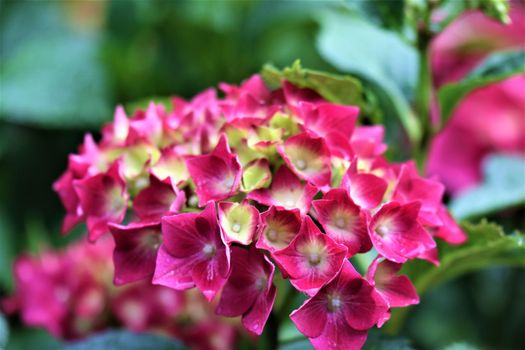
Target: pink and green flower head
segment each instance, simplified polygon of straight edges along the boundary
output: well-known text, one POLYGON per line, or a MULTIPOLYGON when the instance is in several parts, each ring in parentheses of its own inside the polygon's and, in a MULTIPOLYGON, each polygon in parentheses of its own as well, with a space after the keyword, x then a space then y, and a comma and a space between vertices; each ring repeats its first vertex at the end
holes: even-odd
POLYGON ((150 175, 150 181, 149 186, 142 190, 135 198, 133 204, 134 213, 136 214, 141 221, 159 221, 163 216, 180 212, 184 205, 186 198, 184 191, 179 190, 176 186, 172 186, 169 176, 163 182, 153 175, 150 175))
POLYGON ((156 223, 134 223, 124 226, 114 224, 110 224, 109 227, 115 242, 115 248, 113 254, 113 259, 115 270, 114 283, 118 285, 124 284, 152 277, 155 269, 157 252, 162 242, 161 227, 160 222, 156 223))
POLYGON ((359 172, 357 167, 358 159, 355 157, 342 180, 342 187, 347 190, 353 202, 363 209, 372 209, 378 206, 382 201, 387 189, 388 185, 387 181, 377 176, 370 173, 365 173, 359 172))
POLYGON ((420 303, 419 302, 419 297, 415 288, 409 278, 405 275, 397 275, 403 265, 388 260, 377 257, 369 267, 366 277, 369 283, 376 287, 377 291, 387 302, 390 307, 403 307, 420 303))
POLYGON ((325 194, 322 199, 313 201, 312 204, 317 214, 317 218, 323 227, 328 236, 338 243, 345 245, 348 249, 348 258, 358 253, 368 252, 373 247, 368 234, 367 221, 366 216, 357 205, 353 203, 345 189, 333 189, 325 194))
POLYGON ((310 208, 312 199, 318 191, 316 187, 308 183, 304 185, 297 176, 286 166, 282 165, 277 171, 273 178, 273 181, 269 189, 260 189, 252 191, 248 194, 247 198, 268 206, 278 206, 287 209, 299 209, 302 214, 306 214, 310 208))
POLYGON ((290 210, 273 206, 261 214, 261 223, 259 233, 259 237, 255 247, 273 252, 283 249, 288 246, 295 236, 299 233, 301 226, 301 215, 298 209, 290 210))
POLYGON ((246 201, 241 203, 225 202, 220 202, 218 205, 218 213, 220 226, 224 235, 225 240, 228 244, 233 242, 245 245, 251 244, 255 237, 260 219, 259 211, 253 206, 249 204, 246 201))
POLYGON ((308 337, 316 350, 336 350, 341 349, 356 350, 361 349, 367 337, 367 331, 383 319, 388 307, 383 299, 367 281, 362 278, 352 266, 349 261, 345 261, 340 273, 330 282, 309 299, 298 309, 292 312, 290 317, 300 332, 308 337))
POLYGON ((80 205, 85 216, 90 240, 94 241, 107 232, 109 223, 119 223, 123 220, 127 210, 129 196, 126 190, 126 183, 120 174, 120 162, 115 162, 106 173, 102 173, 79 180, 72 181, 76 193, 79 199, 80 205))
POLYGON ((292 283, 297 289, 311 295, 316 293, 319 289, 333 278, 340 270, 346 257, 347 251, 346 247, 335 242, 329 237, 321 232, 309 216, 305 216, 299 232, 290 245, 283 249, 273 253, 273 257, 284 270, 289 277, 292 283))
POLYGON ((410 259, 414 258, 436 247, 436 244, 431 235, 419 224, 417 220, 420 208, 420 202, 414 202, 403 205, 397 202, 393 201, 383 205, 370 221, 369 228, 369 232, 372 243, 378 252, 387 259, 397 263, 403 263, 410 259))
POLYGON ((301 133, 287 139, 284 144, 278 147, 278 151, 289 167, 301 178, 321 189, 329 189, 331 182, 331 170, 330 152, 323 138, 314 136, 308 133, 301 133))
POLYGON ((223 238, 218 222, 215 204, 209 203, 201 213, 186 213, 162 218, 162 230, 163 242, 158 253, 153 283, 166 286, 178 290, 184 290, 197 286, 208 300, 212 299, 225 283, 230 270, 230 250, 223 238))
POLYGON ((242 323, 245 328, 256 335, 261 335, 272 308, 276 295, 276 289, 272 282, 275 268, 265 255, 254 247, 247 248, 234 246, 232 249, 231 261, 232 267, 231 273, 223 289, 219 303, 216 310, 217 314, 225 316, 233 317, 242 315, 242 323))
POLYGON ((213 151, 209 154, 198 156, 188 156, 186 159, 186 164, 191 177, 195 183, 196 187, 196 192, 199 199, 199 206, 204 206, 207 202, 222 200, 232 196, 236 193, 240 183, 242 174, 241 168, 237 156, 231 152, 225 135, 222 134, 217 145, 213 151))

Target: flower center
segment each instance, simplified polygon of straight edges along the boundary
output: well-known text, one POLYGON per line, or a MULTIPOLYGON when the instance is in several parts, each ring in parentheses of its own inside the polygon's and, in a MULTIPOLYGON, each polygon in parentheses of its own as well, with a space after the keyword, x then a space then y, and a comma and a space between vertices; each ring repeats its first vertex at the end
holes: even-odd
POLYGON ((257 278, 257 280, 255 282, 255 286, 256 290, 260 291, 264 291, 266 288, 268 281, 266 277, 264 276, 257 278))
POLYGON ((294 164, 297 168, 298 169, 302 171, 306 169, 307 168, 307 164, 305 160, 303 159, 298 159, 294 161, 294 164))
POLYGON ((310 265, 310 266, 314 267, 319 265, 321 262, 321 256, 319 253, 315 252, 310 252, 308 256, 308 261, 310 265))
POLYGON ((267 237, 270 242, 273 242, 277 241, 278 236, 278 232, 276 230, 272 229, 271 229, 267 231, 267 237))
POLYGON ((383 237, 388 234, 389 229, 388 228, 385 224, 379 224, 376 228, 375 230, 378 235, 382 237, 383 237))
POLYGON ((295 205, 295 201, 294 201, 290 199, 285 201, 285 206, 288 207, 288 208, 296 206, 295 205))
POLYGON ((215 256, 216 251, 216 247, 212 244, 205 244, 202 250, 203 254, 209 259, 215 256))
POLYGON ((334 312, 339 310, 342 306, 342 302, 341 298, 337 295, 329 295, 328 298, 328 309, 330 312, 334 312))
POLYGON ((346 222, 344 218, 340 217, 338 217, 335 221, 335 226, 340 229, 341 229, 345 228, 346 224, 346 222))
POLYGON ((241 224, 237 222, 234 222, 231 227, 231 230, 236 233, 239 233, 241 230, 241 224))

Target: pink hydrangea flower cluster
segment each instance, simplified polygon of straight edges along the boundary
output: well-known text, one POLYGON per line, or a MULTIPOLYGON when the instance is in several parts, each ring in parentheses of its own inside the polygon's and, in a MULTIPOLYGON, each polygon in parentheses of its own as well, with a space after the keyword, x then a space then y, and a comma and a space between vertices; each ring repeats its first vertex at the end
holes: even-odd
POLYGON ((113 266, 112 256, 115 245, 110 238, 102 238, 93 245, 84 240, 77 242, 63 251, 46 250, 38 256, 22 256, 17 259, 14 266, 16 294, 1 301, 2 310, 10 314, 19 313, 26 325, 43 327, 56 337, 68 340, 77 339, 107 328, 118 326, 137 332, 161 332, 181 339, 196 349, 209 350, 224 350, 231 349, 238 333, 236 324, 227 323, 214 315, 212 305, 208 304, 200 294, 195 292, 183 292, 160 286, 153 285, 147 281, 140 281, 117 287, 112 284, 113 266))
POLYGON ((178 291, 197 287, 209 301, 218 300, 216 314, 227 316, 240 316, 245 329, 260 336, 272 310, 277 291, 273 281, 277 268, 298 292, 310 298, 290 315, 297 328, 308 337, 316 349, 359 349, 366 340, 368 329, 388 321, 390 308, 418 303, 418 296, 409 278, 397 274, 404 262, 413 259, 424 259, 438 264, 436 237, 457 245, 466 238, 442 204, 443 186, 437 180, 420 178, 413 162, 394 164, 384 158, 383 126, 356 126, 359 108, 329 103, 312 90, 300 88, 285 81, 278 90, 269 90, 259 75, 255 75, 239 86, 221 84, 223 99, 211 88, 189 101, 174 97, 172 110, 168 111, 163 105, 151 103, 146 111, 136 111, 130 119, 121 107, 117 108, 114 121, 104 127, 98 144, 87 134, 79 153, 70 156, 68 169, 54 185, 67 211, 63 229, 65 233, 80 222, 86 222, 91 242, 111 231, 115 241, 114 260, 116 285, 145 279, 178 291), (365 276, 360 275, 348 259, 367 251, 376 256, 365 276))

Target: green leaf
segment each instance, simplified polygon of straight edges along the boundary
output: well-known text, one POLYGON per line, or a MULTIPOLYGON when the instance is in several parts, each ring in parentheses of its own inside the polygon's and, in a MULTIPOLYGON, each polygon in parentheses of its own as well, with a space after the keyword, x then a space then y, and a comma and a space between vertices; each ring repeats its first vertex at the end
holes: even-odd
POLYGON ((111 117, 110 98, 110 90, 100 55, 100 49, 102 38, 93 34, 73 30, 67 22, 67 18, 61 12, 60 4, 52 2, 40 2, 36 3, 18 2, 12 6, 10 14, 0 27, 0 33, 2 44, 0 79, 2 99, 0 106, 0 120, 56 128, 96 126, 111 117))
POLYGON ((29 349, 48 350, 53 350, 60 349, 61 344, 60 341, 55 338, 46 331, 42 329, 38 328, 16 327, 18 328, 12 328, 9 337, 6 350, 25 350, 29 349))
POLYGON ((516 232, 506 236, 501 227, 483 220, 477 224, 466 222, 461 226, 468 237, 467 243, 456 246, 446 244, 439 242, 440 267, 436 267, 427 262, 420 260, 413 260, 404 265, 402 272, 408 275, 414 284, 419 294, 423 293, 428 289, 463 274, 496 265, 517 266, 525 266, 525 238, 523 234, 516 232))
POLYGON ((506 51, 492 54, 472 71, 466 78, 461 81, 444 85, 438 92, 438 98, 441 111, 441 125, 444 126, 461 100, 467 95, 474 90, 481 87, 504 80, 514 75, 521 73, 525 73, 525 51, 506 51))
POLYGON ((9 335, 9 331, 7 322, 4 317, 0 312, 0 349, 5 349, 6 347, 9 335))
POLYGON ((413 350, 415 349, 411 346, 411 342, 406 338, 402 337, 394 337, 383 334, 377 329, 372 329, 369 333, 369 335, 365 344, 363 347, 363 350, 413 350))
POLYGON ((151 349, 162 350, 171 350, 184 349, 184 347, 177 341, 162 336, 150 334, 137 334, 126 331, 107 331, 107 332, 95 335, 83 340, 62 346, 62 350, 105 350, 116 349, 139 350, 147 350, 151 349))
POLYGON ((354 74, 361 78, 380 93, 375 93, 388 100, 388 103, 394 107, 396 114, 411 140, 417 142, 421 137, 420 125, 410 107, 410 101, 414 94, 418 68, 418 58, 416 50, 404 42, 393 33, 382 29, 354 15, 329 11, 320 16, 321 29, 317 42, 318 49, 323 57, 340 70, 354 74))
POLYGON ((480 348, 470 344, 462 342, 458 342, 460 343, 454 343, 445 347, 443 350, 480 350, 480 348))
POLYGON ((364 103, 361 83, 355 78, 347 75, 341 76, 313 70, 302 68, 299 60, 296 60, 291 67, 287 67, 281 70, 271 65, 265 65, 262 70, 261 75, 271 88, 276 88, 281 85, 282 80, 286 80, 302 88, 309 88, 316 91, 327 100, 340 104, 355 105, 363 107, 364 103))
POLYGON ((484 177, 484 182, 480 185, 472 189, 468 190, 452 200, 450 208, 456 218, 461 219, 477 217, 515 206, 525 203, 525 157, 514 155, 491 155, 485 162, 483 167, 484 177))

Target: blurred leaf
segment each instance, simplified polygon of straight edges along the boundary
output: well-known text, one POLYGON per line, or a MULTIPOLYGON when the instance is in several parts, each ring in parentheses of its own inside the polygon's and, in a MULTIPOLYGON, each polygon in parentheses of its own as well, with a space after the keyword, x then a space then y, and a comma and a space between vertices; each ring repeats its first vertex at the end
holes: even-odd
POLYGON ((461 194, 451 201, 450 208, 455 217, 459 219, 463 219, 481 216, 525 203, 525 157, 514 155, 490 155, 483 164, 484 182, 480 185, 461 194))
POLYGON ((291 67, 287 67, 281 70, 271 65, 265 65, 262 70, 261 75, 272 88, 276 88, 281 85, 282 80, 286 80, 302 88, 309 88, 316 91, 327 100, 335 103, 351 105, 356 105, 362 107, 364 103, 363 99, 361 83, 355 78, 347 75, 341 76, 302 68, 299 60, 296 60, 291 67))
POLYGON ((61 345, 60 341, 53 337, 45 330, 37 328, 12 328, 7 345, 6 350, 26 350, 30 349, 47 350, 55 350, 59 349, 61 345))
POLYGON ((5 349, 6 347, 9 335, 8 325, 3 314, 0 313, 0 349, 5 349))
POLYGON ((401 0, 379 1, 362 1, 346 0, 345 3, 349 8, 357 12, 363 17, 372 21, 379 26, 390 29, 401 29, 403 25, 405 12, 405 1, 401 0))
POLYGON ((13 281, 12 276, 11 270, 12 262, 14 258, 15 254, 14 244, 13 239, 14 235, 12 229, 7 220, 4 210, 0 207, 0 234, 2 237, 2 242, 0 245, 0 288, 7 290, 12 290, 13 281))
POLYGON ((94 335, 86 339, 68 344, 63 346, 61 350, 105 350, 116 349, 139 350, 147 350, 151 349, 162 350, 170 350, 185 349, 178 341, 157 335, 149 334, 137 334, 126 331, 108 331, 106 332, 94 335))
POLYGON ((461 342, 462 343, 455 343, 445 347, 443 350, 479 350, 479 348, 470 344, 465 343, 461 342))
POLYGON ((418 63, 417 52, 393 33, 382 29, 354 15, 331 12, 326 12, 320 17, 321 29, 317 43, 319 51, 324 58, 340 70, 352 73, 374 85, 375 89, 381 91, 382 97, 388 99, 411 140, 417 142, 421 136, 420 126, 411 109, 409 102, 413 97, 417 77, 418 63))
POLYGON ((460 275, 492 266, 500 265, 525 267, 525 236, 517 231, 507 236, 498 225, 482 220, 478 225, 466 222, 461 226, 468 237, 467 243, 455 246, 439 242, 440 267, 436 267, 425 261, 415 260, 407 262, 403 267, 402 272, 408 275, 414 284, 419 294, 434 286, 455 278, 460 275))
POLYGON ((369 332, 367 340, 364 346, 363 345, 363 350, 414 350, 408 338, 402 337, 396 337, 388 336, 382 333, 378 329, 374 329, 369 332))
POLYGON ((472 91, 478 88, 504 80, 514 75, 521 73, 525 73, 525 51, 506 51, 492 54, 473 70, 466 78, 461 81, 444 85, 438 92, 438 98, 441 111, 441 126, 444 126, 461 100, 472 91))
POLYGON ((109 89, 101 62, 98 56, 100 41, 97 35, 76 31, 66 25, 64 15, 59 15, 59 4, 51 2, 20 2, 15 4, 10 17, 0 28, 0 36, 7 39, 2 41, 2 69, 0 73, 0 80, 2 91, 2 102, 0 106, 0 119, 14 122, 58 128, 96 126, 109 117, 109 89), (38 19, 39 10, 44 13, 45 23, 38 19))
POLYGON ((151 97, 149 98, 145 98, 138 101, 129 102, 125 104, 125 109, 129 116, 137 110, 141 110, 145 111, 148 107, 151 102, 158 104, 162 104, 166 109, 166 111, 171 111, 173 108, 170 97, 151 97))
POLYGON ((279 346, 278 350, 312 350, 314 349, 311 343, 308 339, 309 338, 306 338, 295 341, 279 346))

